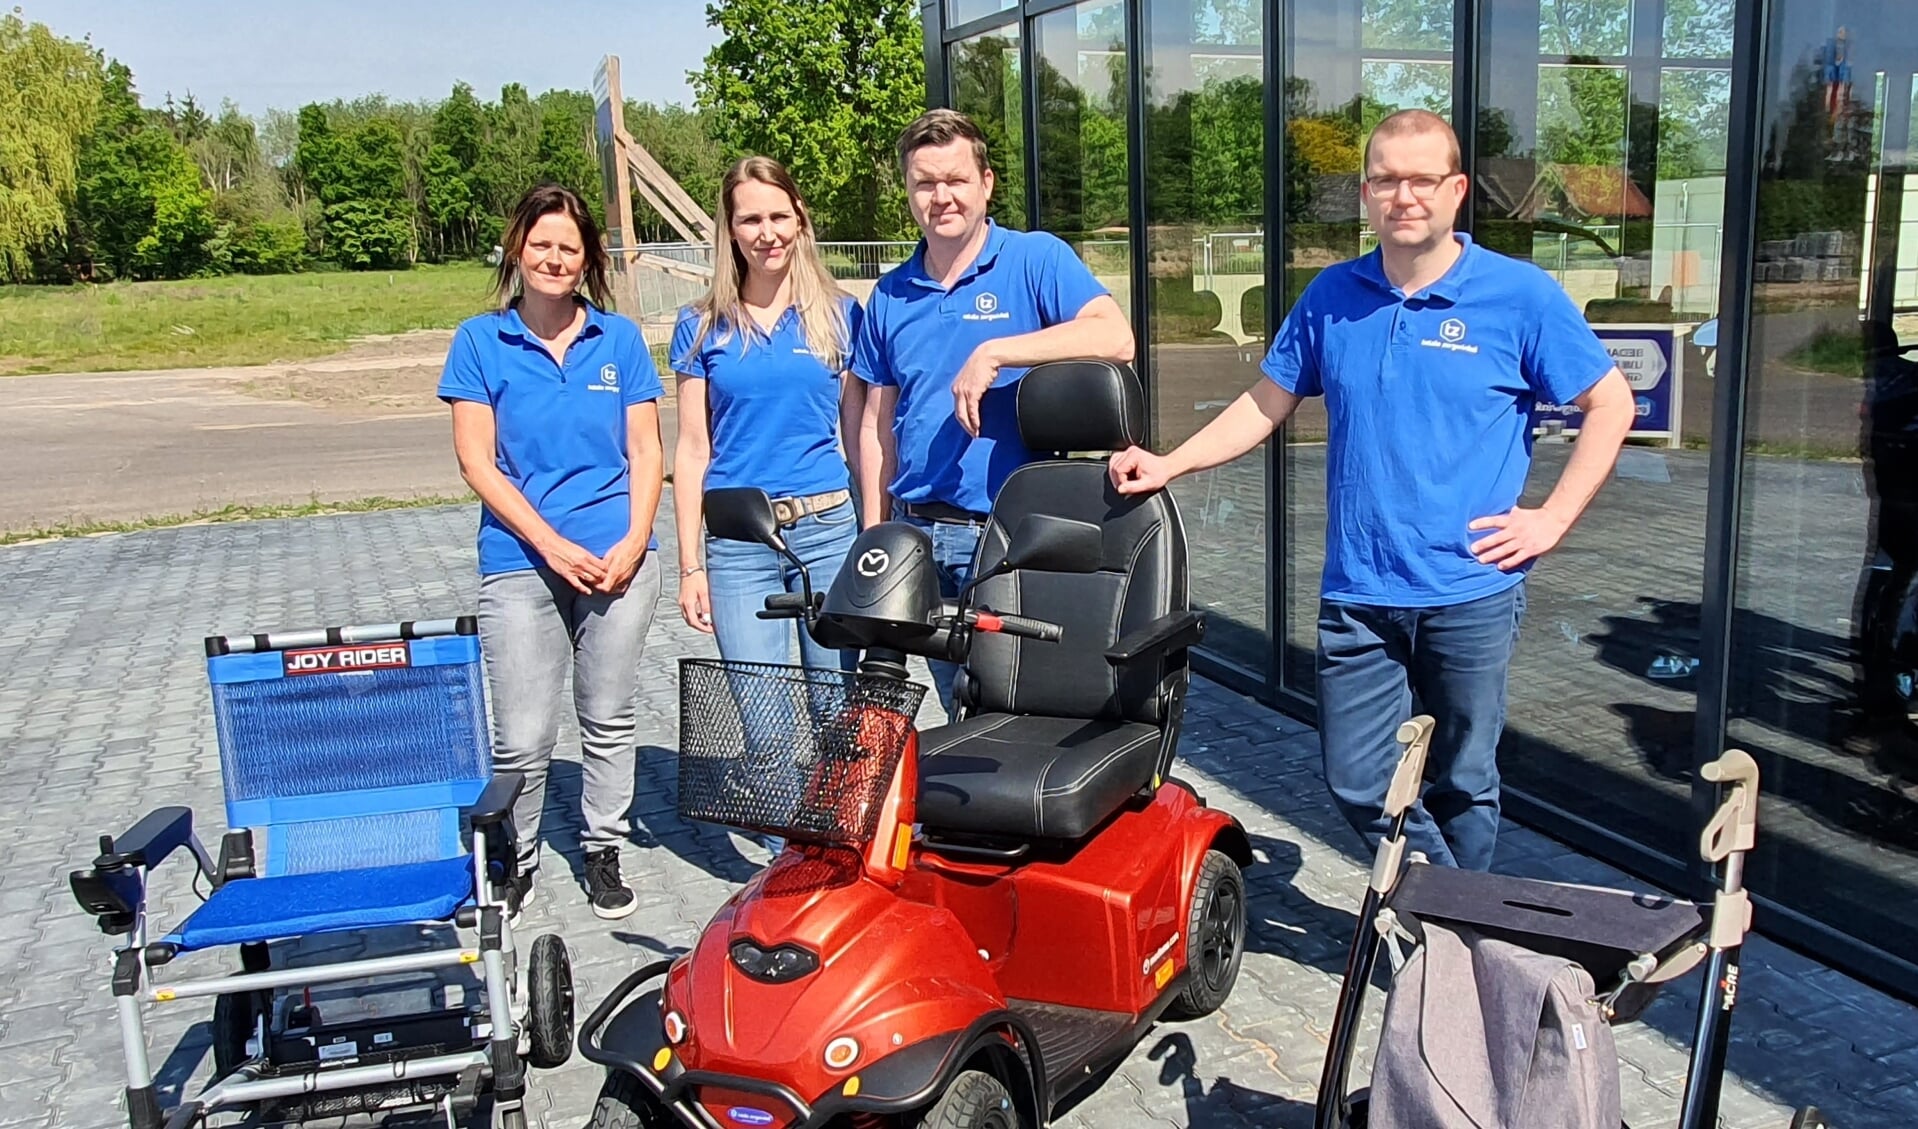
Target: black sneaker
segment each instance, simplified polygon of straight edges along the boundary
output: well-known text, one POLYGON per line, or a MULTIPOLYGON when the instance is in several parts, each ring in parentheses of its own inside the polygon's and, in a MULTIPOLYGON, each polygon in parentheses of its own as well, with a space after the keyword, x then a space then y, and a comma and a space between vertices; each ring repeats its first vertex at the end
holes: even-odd
POLYGON ((594 913, 600 918, 610 920, 623 918, 633 912, 637 903, 635 894, 622 882, 617 847, 585 851, 584 861, 588 896, 594 913))
POLYGON ((507 917, 509 925, 517 926, 524 910, 532 902, 535 871, 523 870, 509 883, 506 892, 507 917))

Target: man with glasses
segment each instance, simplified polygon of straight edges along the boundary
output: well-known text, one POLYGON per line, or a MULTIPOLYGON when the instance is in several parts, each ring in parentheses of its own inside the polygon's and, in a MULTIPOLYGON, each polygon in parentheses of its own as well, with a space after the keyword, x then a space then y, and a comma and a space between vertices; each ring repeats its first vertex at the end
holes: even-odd
POLYGON ((1535 560, 1558 544, 1607 478, 1636 410, 1630 388, 1563 289, 1537 267, 1484 249, 1452 229, 1467 189, 1456 137, 1442 117, 1415 109, 1386 117, 1368 139, 1363 197, 1378 249, 1322 271, 1297 298, 1261 367, 1266 377, 1180 447, 1162 457, 1137 447, 1112 457, 1110 475, 1122 494, 1157 490, 1180 475, 1217 466, 1259 447, 1307 396, 1324 395, 1330 430, 1326 449, 1327 531, 1317 655, 1319 726, 1328 785, 1342 813, 1374 849, 1386 829, 1381 807, 1397 758, 1395 729, 1417 707, 1437 718, 1425 795, 1407 819, 1411 844, 1435 863, 1489 869, 1499 821, 1497 746, 1504 722, 1507 671, 1525 604, 1525 575, 1535 560), (1518 506, 1530 465, 1533 409, 1540 402, 1577 405, 1585 414, 1575 448, 1552 493, 1536 508, 1518 506))

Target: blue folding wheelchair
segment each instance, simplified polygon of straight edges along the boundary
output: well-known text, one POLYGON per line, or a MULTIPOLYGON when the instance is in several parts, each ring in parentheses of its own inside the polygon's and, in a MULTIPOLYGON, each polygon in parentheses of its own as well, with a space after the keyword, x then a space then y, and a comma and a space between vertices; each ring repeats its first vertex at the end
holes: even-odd
POLYGON ((126 1062, 128 1120, 132 1129, 188 1129, 221 1112, 249 1112, 276 1122, 436 1105, 454 1125, 489 1099, 497 1129, 524 1129, 525 1068, 560 1066, 572 1047, 573 995, 567 951, 558 936, 542 935, 531 947, 522 993, 507 902, 516 865, 509 812, 524 783, 517 775, 492 773, 476 623, 463 619, 207 639, 206 645, 229 829, 216 864, 194 834, 190 808, 160 807, 117 838, 102 837, 100 857, 69 877, 76 898, 106 933, 127 938, 115 954, 112 982, 126 1062), (214 1080, 193 1099, 163 1110, 148 1061, 143 1008, 212 996, 214 1080), (436 949, 290 968, 282 942, 323 934, 448 923, 421 932, 436 949), (459 986, 429 990, 430 1007, 405 1014, 326 1016, 331 1004, 314 1004, 313 985, 338 985, 345 1005, 373 995, 400 976, 429 979, 477 964, 478 994, 459 986), (148 874, 181 848, 189 850, 212 892, 172 933, 148 940, 148 874), (162 984, 157 974, 181 953, 237 946, 240 970, 232 975, 162 984), (477 945, 464 944, 459 930, 477 932, 477 945), (341 985, 377 976, 385 985, 341 985))

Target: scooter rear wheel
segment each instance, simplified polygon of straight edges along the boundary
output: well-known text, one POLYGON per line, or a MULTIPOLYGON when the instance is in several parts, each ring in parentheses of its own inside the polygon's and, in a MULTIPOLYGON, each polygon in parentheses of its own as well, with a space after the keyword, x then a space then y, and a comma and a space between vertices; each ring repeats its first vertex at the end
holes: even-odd
POLYGON ((1220 851, 1210 850, 1205 854, 1195 886, 1187 933, 1188 970, 1185 987, 1165 1011, 1166 1018, 1176 1020, 1195 1019, 1211 1014, 1228 999, 1240 969, 1246 928, 1246 909, 1243 878, 1237 863, 1220 851))
POLYGON ((919 1129, 1023 1129, 1019 1113, 1004 1085, 991 1074, 975 1070, 960 1072, 937 1103, 917 1122, 919 1129))
POLYGON ((672 1129, 672 1122, 649 1090, 635 1076, 619 1070, 610 1070, 597 1101, 588 1129, 672 1129))

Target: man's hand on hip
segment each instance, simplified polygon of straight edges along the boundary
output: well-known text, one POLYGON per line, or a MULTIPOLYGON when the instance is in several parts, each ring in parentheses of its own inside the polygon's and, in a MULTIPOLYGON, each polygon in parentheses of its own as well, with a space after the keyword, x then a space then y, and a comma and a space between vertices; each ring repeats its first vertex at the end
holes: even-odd
POLYGON ((1481 563, 1495 565, 1502 571, 1509 571, 1554 549, 1572 524, 1550 510, 1515 507, 1506 514, 1476 519, 1468 527, 1471 531, 1492 530, 1497 531, 1473 543, 1469 548, 1481 563))
POLYGON ((955 416, 970 436, 977 437, 981 429, 980 402, 998 376, 1000 364, 991 351, 992 342, 984 342, 972 352, 956 377, 951 388, 955 403, 955 416))

